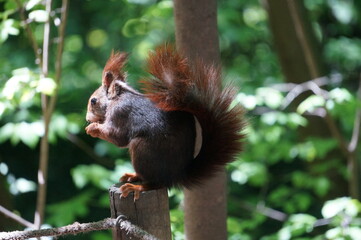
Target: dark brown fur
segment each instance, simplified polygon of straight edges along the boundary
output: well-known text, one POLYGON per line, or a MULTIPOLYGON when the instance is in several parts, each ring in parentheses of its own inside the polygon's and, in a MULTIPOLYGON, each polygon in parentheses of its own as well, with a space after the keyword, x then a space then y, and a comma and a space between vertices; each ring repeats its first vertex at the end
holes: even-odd
POLYGON ((156 78, 150 78, 143 81, 145 85, 144 90, 149 98, 160 108, 166 111, 173 111, 175 110, 188 112, 196 116, 202 128, 203 142, 200 154, 193 160, 184 174, 187 175, 186 181, 182 184, 187 187, 201 182, 205 178, 211 176, 224 165, 234 160, 236 156, 242 149, 242 140, 244 137, 242 130, 244 126, 244 113, 243 108, 239 105, 235 105, 232 109, 230 106, 236 95, 236 90, 232 86, 228 86, 222 90, 218 87, 221 80, 220 68, 212 66, 206 66, 201 61, 197 61, 193 66, 184 58, 180 55, 170 45, 159 49, 154 53, 150 54, 148 62, 148 71, 156 78))
MULTIPOLYGON (((224 165, 232 161, 242 148, 243 109, 238 105, 229 108, 236 95, 236 91, 231 87, 226 87, 223 91, 218 87, 221 76, 219 68, 205 65, 200 61, 193 65, 180 55, 171 46, 165 46, 150 55, 148 61, 148 71, 154 76, 143 80, 145 95, 141 94, 126 84, 126 74, 123 70, 127 55, 123 53, 113 53, 104 68, 102 85, 92 96, 89 101, 87 116, 97 116, 102 121, 91 123, 87 128, 87 133, 113 143, 120 147, 129 147, 132 161, 136 174, 123 176, 126 180, 129 176, 142 182, 143 189, 162 187, 182 186, 189 187, 201 183, 203 179, 211 176, 224 165), (196 129, 194 115, 201 125, 203 142, 201 149, 197 157, 193 157, 195 146, 196 129)), ((134 185, 130 184, 122 189, 126 193, 140 190, 134 185)))

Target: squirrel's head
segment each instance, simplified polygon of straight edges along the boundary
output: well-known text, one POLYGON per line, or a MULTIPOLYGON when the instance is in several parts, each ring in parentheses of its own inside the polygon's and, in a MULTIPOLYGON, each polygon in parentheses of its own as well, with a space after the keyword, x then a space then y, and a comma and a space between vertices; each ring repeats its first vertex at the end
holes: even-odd
POLYGON ((127 74, 123 69, 128 57, 128 54, 121 52, 115 52, 113 51, 105 66, 103 71, 102 82, 102 86, 106 91, 106 95, 108 99, 112 100, 116 98, 122 94, 128 92, 139 95, 140 94, 126 83, 127 74))
POLYGON ((86 117, 87 122, 91 123, 96 122, 100 123, 104 122, 106 115, 106 111, 108 106, 110 102, 119 101, 119 97, 124 93, 131 93, 137 95, 142 95, 135 90, 126 83, 126 73, 123 69, 127 59, 127 53, 115 52, 113 51, 104 68, 103 73, 102 80, 102 84, 91 96, 88 102, 87 112, 86 117))
POLYGON ((97 122, 100 123, 104 122, 105 118, 106 110, 107 110, 108 102, 109 101, 106 95, 106 88, 105 90, 103 86, 101 86, 92 94, 88 102, 86 118, 86 121, 89 123, 97 122))

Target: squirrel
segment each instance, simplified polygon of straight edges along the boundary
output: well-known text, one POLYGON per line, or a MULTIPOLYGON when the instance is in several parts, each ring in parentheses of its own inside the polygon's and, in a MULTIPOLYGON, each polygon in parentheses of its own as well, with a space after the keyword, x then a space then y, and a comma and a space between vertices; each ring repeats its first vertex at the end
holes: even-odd
POLYGON ((127 59, 127 54, 113 51, 104 68, 102 78, 102 84, 91 96, 88 103, 86 119, 89 124, 86 128, 86 133, 114 144, 122 148, 129 148, 131 160, 135 173, 127 173, 120 178, 120 182, 127 182, 120 187, 122 197, 127 197, 129 193, 134 192, 134 200, 138 199, 141 191, 161 188, 182 187, 190 188, 201 184, 203 180, 212 176, 226 164, 233 161, 238 153, 242 150, 244 120, 244 112, 242 106, 233 103, 237 92, 234 87, 229 85, 222 90, 219 86, 221 75, 219 67, 209 66, 199 61, 191 63, 171 46, 166 45, 149 54, 147 70, 152 76, 141 80, 144 93, 140 93, 127 84, 127 75, 124 69, 127 59))

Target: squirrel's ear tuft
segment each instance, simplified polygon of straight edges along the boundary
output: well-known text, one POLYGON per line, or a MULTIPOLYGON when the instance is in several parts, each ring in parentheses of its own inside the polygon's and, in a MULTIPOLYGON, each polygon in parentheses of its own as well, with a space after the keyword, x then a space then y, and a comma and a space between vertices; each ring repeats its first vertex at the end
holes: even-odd
POLYGON ((125 82, 126 77, 126 73, 123 69, 126 63, 128 56, 129 55, 123 52, 116 52, 112 51, 111 55, 106 64, 103 71, 103 78, 102 80, 103 84, 109 87, 110 83, 114 80, 120 80, 124 82, 125 82))
POLYGON ((107 71, 109 72, 105 72, 102 80, 102 84, 106 86, 107 87, 109 87, 111 83, 114 79, 114 77, 112 73, 113 72, 107 71))

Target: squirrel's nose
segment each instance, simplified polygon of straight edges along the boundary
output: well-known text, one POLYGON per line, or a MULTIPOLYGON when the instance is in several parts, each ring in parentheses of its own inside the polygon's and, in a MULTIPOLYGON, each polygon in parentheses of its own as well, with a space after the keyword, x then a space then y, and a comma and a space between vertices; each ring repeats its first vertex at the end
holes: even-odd
POLYGON ((92 98, 91 100, 91 104, 94 105, 97 103, 97 98, 92 98))

